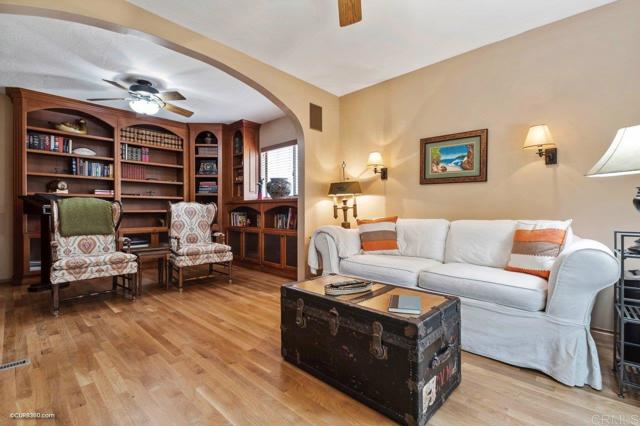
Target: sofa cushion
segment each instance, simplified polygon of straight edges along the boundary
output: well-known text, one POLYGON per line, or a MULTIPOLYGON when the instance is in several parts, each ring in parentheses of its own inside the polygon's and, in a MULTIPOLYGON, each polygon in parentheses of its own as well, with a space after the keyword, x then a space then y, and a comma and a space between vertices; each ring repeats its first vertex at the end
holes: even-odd
POLYGON ((467 263, 475 265, 503 268, 507 265, 510 256, 516 224, 515 220, 460 220, 451 223, 446 243, 445 263, 467 263))
POLYGON ((445 245, 449 228, 449 221, 444 219, 398 219, 396 226, 399 249, 402 256, 419 257, 433 259, 442 262, 444 259, 445 245))
POLYGON ((415 257, 366 254, 361 254, 344 259, 340 263, 340 273, 359 277, 385 283, 408 287, 416 287, 419 272, 442 264, 434 260, 415 257))
POLYGON ((461 263, 450 263, 436 266, 419 274, 418 286, 427 290, 473 299, 484 301, 529 311, 538 311, 545 308, 548 282, 542 278, 528 274, 506 271, 502 269, 461 263))

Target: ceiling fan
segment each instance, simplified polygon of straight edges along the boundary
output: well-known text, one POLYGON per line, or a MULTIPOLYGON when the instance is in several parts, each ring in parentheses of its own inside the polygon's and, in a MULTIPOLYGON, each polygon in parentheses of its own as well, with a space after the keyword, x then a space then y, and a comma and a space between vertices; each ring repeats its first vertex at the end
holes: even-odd
POLYGON ((338 0, 339 20, 341 28, 358 22, 362 20, 362 15, 361 0, 338 0))
POLYGON ((129 93, 129 97, 123 98, 91 98, 86 100, 91 101, 100 101, 123 100, 128 101, 132 110, 140 114, 153 115, 157 113, 160 109, 187 117, 193 116, 193 112, 175 105, 166 101, 172 101, 187 100, 184 96, 176 91, 167 91, 161 92, 153 86, 152 82, 142 79, 138 79, 127 88, 119 83, 114 81, 103 79, 105 82, 110 84, 129 93))

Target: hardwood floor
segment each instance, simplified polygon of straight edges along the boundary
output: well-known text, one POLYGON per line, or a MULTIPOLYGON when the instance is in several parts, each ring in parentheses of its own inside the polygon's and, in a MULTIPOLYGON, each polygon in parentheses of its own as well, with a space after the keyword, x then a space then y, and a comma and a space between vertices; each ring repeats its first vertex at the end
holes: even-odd
MULTIPOLYGON (((22 358, 30 358, 32 364, 0 372, 0 425, 271 425, 391 425, 390 420, 281 360, 279 348, 279 286, 285 279, 236 267, 233 285, 221 279, 212 283, 194 284, 181 295, 175 290, 167 292, 155 285, 147 286, 143 297, 133 303, 121 297, 106 297, 78 303, 63 304, 60 318, 49 316, 47 294, 27 294, 26 288, 0 287, 0 323, 1 359, 3 363, 22 358), (15 420, 8 418, 11 412, 55 413, 56 420, 15 420)), ((432 419, 430 425, 596 425, 617 424, 640 425, 640 400, 631 396, 621 400, 615 394, 615 381, 610 372, 610 351, 603 346, 601 352, 605 383, 604 391, 566 387, 540 373, 513 367, 469 353, 463 353, 462 384, 432 419), (606 423, 606 418, 596 416, 616 416, 627 423, 606 423)))

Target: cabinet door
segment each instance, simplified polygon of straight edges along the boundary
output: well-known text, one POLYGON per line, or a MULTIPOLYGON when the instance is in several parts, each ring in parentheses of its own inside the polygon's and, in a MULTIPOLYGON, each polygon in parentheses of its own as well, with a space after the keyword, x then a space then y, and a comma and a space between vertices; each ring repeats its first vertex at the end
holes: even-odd
POLYGON ((227 235, 227 243, 231 246, 234 259, 239 260, 242 258, 242 252, 241 248, 242 234, 240 231, 228 230, 227 235))
POLYGON ((269 266, 278 268, 282 268, 283 264, 282 257, 283 252, 282 247, 282 236, 278 234, 264 233, 263 236, 263 258, 262 256, 263 263, 269 266))
POLYGON ((287 269, 297 270, 298 263, 297 258, 298 254, 297 245, 297 236, 293 235, 287 235, 285 238, 285 265, 287 269))
POLYGON ((245 231, 243 234, 243 260, 259 263, 260 261, 260 240, 258 232, 245 231))

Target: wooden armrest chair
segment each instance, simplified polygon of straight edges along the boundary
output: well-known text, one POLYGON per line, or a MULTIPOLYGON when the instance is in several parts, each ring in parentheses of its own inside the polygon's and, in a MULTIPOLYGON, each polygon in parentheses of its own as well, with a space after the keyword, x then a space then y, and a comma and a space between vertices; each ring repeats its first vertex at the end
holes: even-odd
POLYGON ((233 255, 231 251, 231 247, 225 244, 224 236, 221 232, 211 233, 211 227, 217 212, 217 206, 213 204, 202 204, 194 202, 181 202, 173 204, 169 203, 168 216, 169 237, 172 251, 169 260, 169 281, 173 285, 177 281, 179 291, 182 293, 184 280, 183 268, 207 264, 209 268, 208 275, 193 277, 188 280, 208 278, 221 274, 226 275, 230 284, 232 280, 232 267, 233 255), (216 269, 213 265, 221 265, 223 269, 216 269))
POLYGON ((51 301, 51 308, 54 315, 58 316, 60 303, 59 290, 60 284, 105 277, 113 277, 112 286, 109 290, 83 294, 62 300, 72 300, 94 295, 117 292, 117 287, 123 287, 135 300, 135 275, 137 271, 137 260, 136 256, 128 252, 127 238, 119 241, 125 246, 125 251, 118 251, 117 231, 122 215, 122 207, 119 201, 112 202, 113 228, 113 233, 105 235, 79 235, 63 237, 60 232, 60 218, 58 202, 52 201, 52 228, 51 245, 52 263, 50 274, 52 296, 51 301), (122 277, 122 284, 118 282, 118 277, 122 277))

